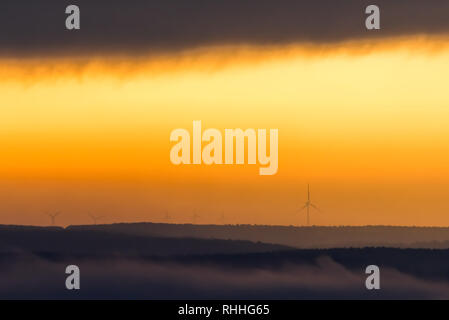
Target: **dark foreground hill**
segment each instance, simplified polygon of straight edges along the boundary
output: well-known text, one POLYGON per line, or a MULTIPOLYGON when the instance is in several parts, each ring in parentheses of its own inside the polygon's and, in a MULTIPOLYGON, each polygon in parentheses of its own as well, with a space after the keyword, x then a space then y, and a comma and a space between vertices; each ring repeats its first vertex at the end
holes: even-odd
POLYGON ((325 248, 348 247, 374 247, 378 246, 408 248, 449 248, 449 228, 431 227, 403 227, 381 226, 363 226, 321 227, 317 226, 309 227, 281 226, 247 225, 204 225, 149 223, 121 223, 117 224, 88 226, 69 226, 67 230, 94 230, 133 235, 173 237, 190 237, 206 239, 219 239, 246 240, 255 242, 274 243, 299 248, 325 248))
MULTIPOLYGON (((161 233, 160 225, 137 224, 143 231, 137 233, 133 225, 98 226, 94 227, 50 228, 10 226, 0 226, 0 299, 28 298, 33 299, 53 298, 62 299, 305 299, 343 299, 347 298, 366 299, 418 299, 449 299, 449 250, 433 249, 368 248, 294 249, 285 246, 239 240, 226 240, 185 237, 161 237, 162 233, 150 234, 151 228, 161 233), (69 291, 65 287, 67 265, 76 265, 80 268, 81 280, 81 290, 69 291), (365 286, 366 277, 365 270, 368 265, 377 265, 380 269, 381 290, 367 290, 365 286)), ((403 228, 400 234, 409 236, 415 232, 420 239, 444 237, 444 230, 437 230, 434 235, 427 233, 432 230, 418 230, 403 228)), ((233 232, 248 229, 256 235, 265 234, 265 239, 274 239, 269 227, 233 226, 233 232)), ((293 234, 301 236, 301 232, 307 231, 309 236, 321 232, 322 236, 331 234, 336 230, 329 228, 293 228, 293 234)), ((351 228, 338 229, 336 240, 344 238, 338 232, 354 237, 359 231, 371 228, 359 228, 355 234, 351 228)), ((205 230, 200 226, 168 226, 164 227, 201 230, 203 237, 205 230)), ((372 227, 376 233, 387 234, 392 230, 372 227)))
POLYGON ((449 250, 374 248, 360 249, 300 249, 292 251, 258 253, 145 257, 118 255, 95 255, 79 257, 69 253, 55 256, 47 253, 30 254, 22 253, 0 254, 0 298, 25 298, 40 299, 44 298, 71 299, 263 299, 443 299, 449 299, 449 250), (81 288, 78 292, 65 290, 65 267, 73 264, 78 265, 81 273, 81 288), (372 264, 379 266, 381 290, 367 290, 365 286, 365 268, 372 264))
POLYGON ((449 250, 433 249, 366 248, 308 249, 293 249, 284 246, 244 241, 151 236, 127 234, 122 232, 107 230, 108 225, 90 228, 45 228, 0 226, 0 299, 28 298, 33 299, 55 298, 60 299, 289 299, 343 299, 347 298, 366 299, 449 299, 449 250), (81 289, 69 291, 65 287, 67 265, 79 266, 81 277, 81 289), (380 268, 380 290, 366 290, 366 266, 375 264, 380 268))

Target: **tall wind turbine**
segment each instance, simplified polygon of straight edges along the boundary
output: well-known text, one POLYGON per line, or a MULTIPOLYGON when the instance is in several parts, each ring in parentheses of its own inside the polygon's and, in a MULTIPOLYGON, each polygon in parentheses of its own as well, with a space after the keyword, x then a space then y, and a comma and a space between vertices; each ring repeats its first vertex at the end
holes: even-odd
POLYGON ((97 226, 97 221, 105 217, 101 216, 95 216, 89 213, 89 215, 93 221, 95 226, 96 224, 97 226))
POLYGON ((54 226, 55 224, 56 217, 60 215, 60 212, 56 212, 52 214, 50 213, 46 214, 50 217, 51 221, 51 225, 54 226))
POLYGON ((305 209, 307 209, 307 224, 309 227, 310 223, 310 207, 311 207, 320 212, 320 209, 315 205, 311 202, 310 193, 310 187, 308 183, 307 188, 307 200, 305 204, 299 211, 301 211, 305 209))

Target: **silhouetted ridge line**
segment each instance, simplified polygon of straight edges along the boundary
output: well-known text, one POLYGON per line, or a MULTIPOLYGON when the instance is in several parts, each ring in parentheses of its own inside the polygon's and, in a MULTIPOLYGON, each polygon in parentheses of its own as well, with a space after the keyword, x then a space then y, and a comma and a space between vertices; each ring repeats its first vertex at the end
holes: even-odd
POLYGON ((108 225, 86 226, 68 226, 68 230, 98 230, 116 233, 149 236, 180 237, 188 237, 208 239, 248 240, 254 242, 272 243, 300 248, 323 248, 346 247, 398 247, 449 248, 449 227, 412 227, 390 226, 319 226, 307 227, 285 226, 253 225, 203 225, 181 224, 149 223, 120 223, 108 225))

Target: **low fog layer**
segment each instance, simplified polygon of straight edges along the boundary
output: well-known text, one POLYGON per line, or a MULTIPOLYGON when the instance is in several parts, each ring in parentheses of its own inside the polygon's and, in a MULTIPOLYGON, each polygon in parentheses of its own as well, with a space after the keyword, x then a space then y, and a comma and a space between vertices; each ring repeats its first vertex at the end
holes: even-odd
POLYGON ((69 291, 64 288, 66 263, 48 261, 35 257, 14 263, 2 261, 0 265, 0 298, 30 298, 34 299, 51 298, 79 299, 83 298, 152 299, 274 299, 329 298, 367 298, 371 299, 386 298, 449 298, 449 283, 430 280, 421 280, 413 276, 405 274, 391 268, 382 268, 381 279, 381 291, 366 291, 364 270, 350 270, 324 256, 316 260, 315 264, 291 264, 278 269, 265 268, 235 269, 220 268, 214 265, 193 265, 173 262, 159 263, 130 260, 101 261, 85 260, 78 264, 81 270, 81 290, 69 291))

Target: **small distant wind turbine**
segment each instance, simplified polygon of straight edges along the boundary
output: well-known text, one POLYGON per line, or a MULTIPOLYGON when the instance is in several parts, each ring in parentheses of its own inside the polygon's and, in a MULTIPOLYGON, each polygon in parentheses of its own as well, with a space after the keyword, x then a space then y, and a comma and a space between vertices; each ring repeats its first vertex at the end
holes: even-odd
POLYGON ((316 210, 319 212, 321 212, 321 211, 317 206, 312 203, 311 204, 310 193, 310 188, 308 183, 307 188, 307 200, 304 206, 300 209, 299 208, 299 212, 305 209, 307 209, 307 223, 308 227, 310 224, 310 207, 314 208, 316 210))
POLYGON ((171 217, 167 211, 165 211, 164 219, 167 221, 170 221, 172 217, 171 217))
POLYGON ((219 218, 219 221, 222 223, 226 222, 225 221, 225 214, 222 212, 219 218))
POLYGON ((195 224, 198 218, 200 218, 200 216, 195 212, 192 216, 193 223, 195 224))
POLYGON ((96 225, 97 225, 98 220, 102 219, 105 217, 103 216, 95 216, 89 213, 89 215, 93 221, 95 226, 96 225))
POLYGON ((58 212, 56 212, 52 214, 50 213, 46 214, 50 217, 51 221, 51 225, 54 226, 55 224, 56 217, 60 215, 62 213, 58 212))

